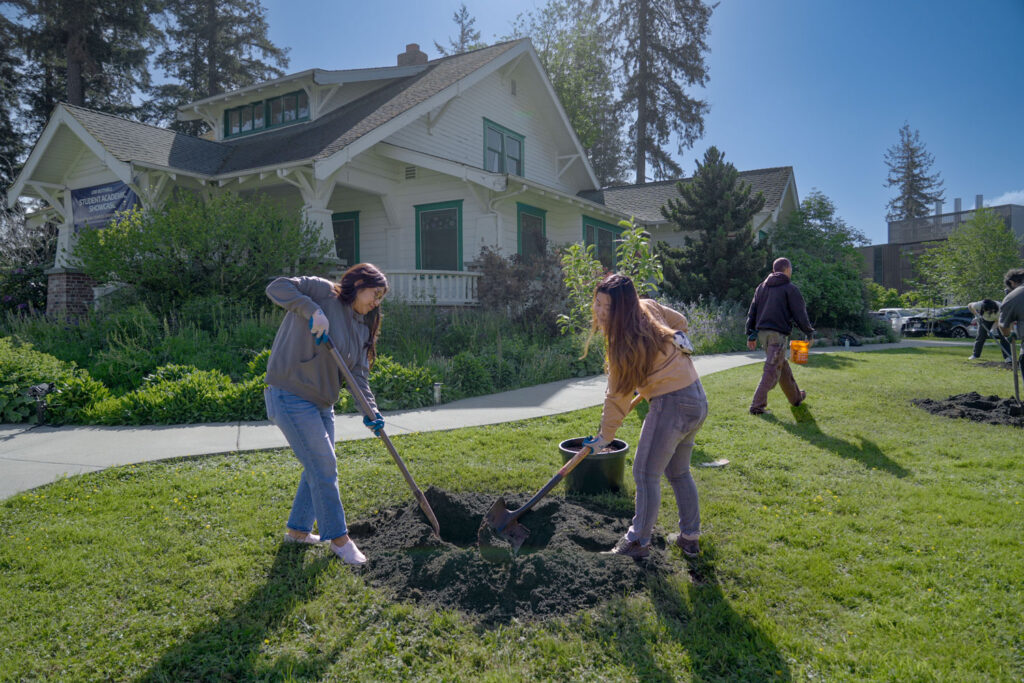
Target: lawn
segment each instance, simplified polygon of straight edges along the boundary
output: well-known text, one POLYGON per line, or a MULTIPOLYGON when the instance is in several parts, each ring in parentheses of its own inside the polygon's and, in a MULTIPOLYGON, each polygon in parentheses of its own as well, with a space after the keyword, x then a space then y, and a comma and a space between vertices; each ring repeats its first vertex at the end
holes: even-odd
MULTIPOLYGON (((698 436, 695 462, 729 458, 725 469, 695 467, 703 514, 702 557, 689 565, 673 550, 668 574, 653 574, 644 590, 562 618, 483 625, 456 611, 395 599, 319 548, 303 549, 279 543, 299 469, 288 451, 232 454, 118 468, 55 483, 0 502, 0 605, 0 680, 73 680, 710 680, 987 681, 1024 679, 1024 508, 1024 434, 1018 429, 931 416, 909 404, 914 397, 942 398, 971 390, 1008 396, 1013 386, 1009 371, 968 364, 965 347, 816 355, 796 372, 815 421, 797 424, 778 390, 770 398, 771 415, 757 418, 745 412, 761 367, 749 366, 706 377, 711 416, 698 436)), ((393 439, 422 488, 432 485, 456 492, 533 493, 559 467, 558 441, 595 431, 599 408, 559 416, 491 427, 401 436, 393 439)), ((381 444, 368 440, 340 444, 341 484, 349 519, 355 521, 412 498, 381 444)), ((666 485, 658 532, 672 530, 674 505, 666 485)), ((639 423, 630 415, 619 437, 635 445, 639 423)))

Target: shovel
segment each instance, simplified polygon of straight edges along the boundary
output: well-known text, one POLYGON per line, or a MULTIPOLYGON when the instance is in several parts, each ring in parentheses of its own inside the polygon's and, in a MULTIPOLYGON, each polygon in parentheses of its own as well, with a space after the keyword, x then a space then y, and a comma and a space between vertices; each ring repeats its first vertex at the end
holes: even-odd
POLYGON ((526 504, 514 511, 507 510, 505 499, 501 496, 491 507, 485 517, 478 534, 478 542, 482 553, 486 559, 497 559, 500 552, 494 553, 487 534, 488 528, 497 536, 505 540, 510 544, 513 557, 517 553, 529 535, 529 530, 517 522, 518 518, 530 509, 549 492, 585 458, 592 453, 592 448, 588 446, 583 448, 556 473, 543 488, 534 495, 526 504))
MULTIPOLYGON (((421 509, 429 521, 435 534, 440 538, 439 524, 435 515, 424 495, 416 484, 387 434, 381 429, 378 436, 384 443, 413 493, 421 509)), ((338 351, 329 335, 325 331, 319 340, 326 345, 342 373, 350 392, 356 400, 361 412, 372 419, 373 411, 368 401, 356 383, 351 371, 338 351)))
POLYGON ((1019 363, 1020 361, 1018 353, 1018 342, 1015 338, 1010 340, 1011 347, 1012 369, 1014 381, 1014 388, 1015 398, 1019 406, 1021 402, 1019 384, 1020 380, 1019 363))

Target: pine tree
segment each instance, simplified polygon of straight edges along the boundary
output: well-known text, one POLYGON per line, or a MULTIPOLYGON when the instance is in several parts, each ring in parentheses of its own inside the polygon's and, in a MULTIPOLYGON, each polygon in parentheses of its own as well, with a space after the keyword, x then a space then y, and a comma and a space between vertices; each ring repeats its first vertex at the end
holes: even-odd
POLYGON ((449 56, 459 54, 486 46, 480 42, 481 34, 479 30, 474 29, 475 19, 469 13, 465 3, 461 3, 459 9, 453 13, 453 21, 458 27, 458 39, 449 38, 449 47, 446 48, 434 40, 435 47, 441 56, 449 56))
POLYGON ((29 134, 32 138, 39 133, 59 101, 122 115, 136 115, 139 109, 132 98, 149 86, 148 53, 160 34, 149 18, 159 10, 158 0, 7 0, 7 4, 17 9, 22 43, 27 58, 24 82, 25 102, 29 108, 29 134))
POLYGON ((618 108, 623 115, 635 117, 629 128, 628 154, 632 156, 637 183, 647 182, 649 163, 656 179, 680 175, 682 169, 666 149, 672 134, 678 138, 677 153, 681 154, 703 135, 703 119, 709 108, 707 103, 688 94, 685 88, 706 86, 709 77, 705 59, 709 23, 713 7, 700 0, 596 0, 607 9, 606 32, 614 43, 622 85, 618 108))
POLYGON ((153 121, 190 134, 202 134, 209 126, 200 122, 179 122, 175 120, 177 107, 193 101, 282 76, 288 64, 288 49, 276 46, 269 40, 266 11, 258 0, 168 0, 165 7, 171 21, 167 31, 168 44, 156 58, 155 63, 170 79, 169 83, 162 84, 153 89, 150 117, 153 121))
POLYGON ((24 151, 23 139, 11 115, 20 109, 19 88, 21 77, 22 60, 16 52, 16 26, 0 13, 0 213, 6 209, 7 201, 5 189, 13 182, 24 151))
POLYGON ((622 182, 625 168, 621 127, 613 106, 616 97, 610 56, 606 48, 603 30, 585 0, 551 0, 542 10, 520 14, 514 24, 514 32, 509 38, 530 37, 555 91, 600 183, 605 185, 622 182))
POLYGON ((661 210, 662 215, 676 224, 677 229, 688 233, 685 246, 671 265, 667 263, 674 254, 666 254, 665 291, 672 298, 689 302, 703 295, 732 301, 748 299, 767 266, 769 255, 766 244, 758 243, 751 226, 752 219, 764 206, 765 200, 761 192, 753 196, 751 185, 739 182, 737 170, 715 146, 707 150, 692 179, 676 183, 680 197, 670 199, 661 210))
POLYGON ((887 221, 894 221, 914 218, 930 215, 933 204, 943 200, 942 180, 939 173, 929 174, 935 158, 926 151, 917 130, 911 131, 909 124, 905 123, 899 130, 899 141, 886 151, 885 162, 888 168, 887 187, 898 187, 898 194, 887 203, 887 221))

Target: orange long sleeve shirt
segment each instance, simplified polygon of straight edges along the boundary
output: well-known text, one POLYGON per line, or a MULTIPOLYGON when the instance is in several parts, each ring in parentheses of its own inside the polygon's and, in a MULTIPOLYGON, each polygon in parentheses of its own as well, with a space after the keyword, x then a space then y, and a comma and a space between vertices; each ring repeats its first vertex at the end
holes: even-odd
MULTIPOLYGON (((612 390, 615 378, 610 376, 607 386, 601 421, 600 433, 607 439, 612 439, 630 409, 634 391, 647 400, 685 388, 700 378, 689 355, 682 352, 674 344, 668 343, 656 355, 652 368, 642 385, 619 395, 612 390)), ((687 331, 688 323, 684 315, 650 299, 641 299, 640 304, 650 316, 661 322, 671 329, 687 331)))

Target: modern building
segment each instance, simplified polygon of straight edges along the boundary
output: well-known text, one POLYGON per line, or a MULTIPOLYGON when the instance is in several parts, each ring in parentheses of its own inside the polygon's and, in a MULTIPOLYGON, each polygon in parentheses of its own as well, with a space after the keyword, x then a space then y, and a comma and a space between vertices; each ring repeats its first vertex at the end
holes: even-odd
MULTIPOLYGON (((974 209, 962 210, 961 198, 954 199, 954 211, 944 214, 942 202, 936 202, 934 215, 919 218, 888 222, 888 243, 858 248, 865 258, 863 276, 885 287, 901 293, 913 288, 913 283, 916 278, 914 263, 915 258, 928 249, 937 246, 947 240, 956 227, 972 218, 975 210, 984 206, 983 195, 976 195, 974 209)), ((1024 244, 1024 206, 1009 204, 987 208, 1001 217, 1006 225, 1017 237, 1024 244)), ((1020 254, 1024 259, 1024 245, 1020 254)))

